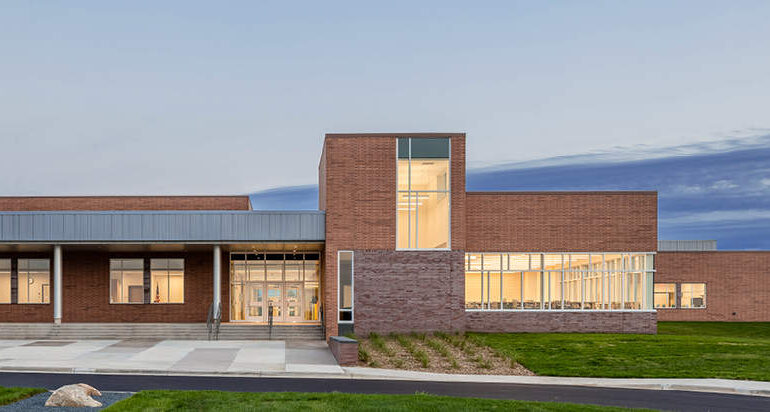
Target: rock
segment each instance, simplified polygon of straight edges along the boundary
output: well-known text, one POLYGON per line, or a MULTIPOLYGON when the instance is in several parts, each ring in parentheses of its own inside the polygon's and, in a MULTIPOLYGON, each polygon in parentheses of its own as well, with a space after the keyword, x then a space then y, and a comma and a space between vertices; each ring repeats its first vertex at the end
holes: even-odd
POLYGON ((87 384, 83 383, 76 384, 84 388, 87 395, 90 396, 102 396, 101 392, 93 387, 87 384))
POLYGON ((76 384, 66 385, 59 388, 49 397, 44 406, 75 407, 99 407, 103 404, 95 400, 90 396, 102 396, 99 391, 87 384, 76 384))

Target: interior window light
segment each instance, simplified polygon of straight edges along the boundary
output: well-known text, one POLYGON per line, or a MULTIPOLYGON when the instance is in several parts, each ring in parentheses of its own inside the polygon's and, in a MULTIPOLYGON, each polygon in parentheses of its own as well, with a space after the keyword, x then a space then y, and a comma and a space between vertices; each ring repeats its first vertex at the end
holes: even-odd
POLYGON ((396 215, 397 249, 448 249, 450 245, 450 183, 449 138, 398 138, 396 215))

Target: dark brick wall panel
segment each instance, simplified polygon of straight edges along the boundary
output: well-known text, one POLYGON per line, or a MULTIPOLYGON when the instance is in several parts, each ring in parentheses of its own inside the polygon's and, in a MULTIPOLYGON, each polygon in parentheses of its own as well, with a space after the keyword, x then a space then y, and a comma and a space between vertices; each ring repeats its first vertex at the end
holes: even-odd
POLYGON ((57 211, 74 210, 91 211, 114 210, 251 210, 249 196, 84 196, 82 197, 0 197, 0 211, 57 211))
POLYGON ((538 333, 561 332, 590 333, 628 333, 655 334, 657 330, 656 312, 646 312, 539 312, 465 312, 466 326, 467 331, 486 332, 519 332, 538 333))
POLYGON ((329 339, 328 345, 334 357, 340 366, 356 366, 358 359, 358 351, 359 343, 355 341, 351 342, 343 342, 333 339, 329 339))
POLYGON ((466 197, 467 236, 465 248, 469 252, 500 251, 522 252, 577 251, 597 252, 606 251, 657 251, 657 192, 469 192, 466 197))
POLYGON ((770 251, 747 251, 743 252, 733 251, 710 251, 708 252, 659 252, 656 257, 656 267, 655 282, 665 282, 676 283, 689 282, 706 283, 706 309, 658 309, 658 319, 664 321, 770 321, 770 251))
POLYGON ((354 305, 355 331, 363 336, 373 331, 383 333, 393 332, 462 330, 464 325, 463 313, 464 297, 464 253, 459 251, 441 252, 355 251, 354 305))

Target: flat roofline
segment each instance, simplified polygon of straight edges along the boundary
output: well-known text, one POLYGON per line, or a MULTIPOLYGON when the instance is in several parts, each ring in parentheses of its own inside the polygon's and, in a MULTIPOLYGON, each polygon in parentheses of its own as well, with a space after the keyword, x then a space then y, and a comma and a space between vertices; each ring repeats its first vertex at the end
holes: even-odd
POLYGON ((281 215, 294 215, 298 214, 303 215, 323 215, 326 211, 318 210, 96 210, 92 211, 88 210, 57 210, 47 211, 42 210, 38 211, 0 211, 0 215, 48 215, 63 214, 70 215, 74 214, 91 215, 98 214, 125 215, 129 214, 136 215, 142 214, 147 215, 168 214, 175 215, 216 214, 214 215, 228 214, 242 214, 246 215, 253 214, 272 215, 270 214, 281 215))
POLYGON ((557 190, 551 191, 547 190, 535 191, 520 191, 512 190, 510 191, 466 191, 466 195, 536 195, 541 194, 546 195, 592 195, 596 194, 611 195, 638 194, 657 195, 658 191, 650 190, 652 191, 628 190, 627 191, 621 190, 597 190, 575 191, 561 191, 557 190))
POLYGON ((25 199, 56 198, 61 198, 68 199, 72 198, 77 199, 102 198, 250 198, 249 195, 53 195, 31 196, 6 196, 0 195, 0 199, 25 199))
POLYGON ((329 133, 325 134, 326 138, 367 137, 466 137, 466 132, 416 132, 408 133, 404 132, 390 133, 380 133, 382 132, 370 133, 364 132, 362 133, 329 133))
POLYGON ((691 250, 693 251, 685 250, 678 251, 668 250, 660 250, 656 252, 658 253, 718 253, 770 253, 770 250, 753 250, 731 249, 720 249, 716 250, 691 250))

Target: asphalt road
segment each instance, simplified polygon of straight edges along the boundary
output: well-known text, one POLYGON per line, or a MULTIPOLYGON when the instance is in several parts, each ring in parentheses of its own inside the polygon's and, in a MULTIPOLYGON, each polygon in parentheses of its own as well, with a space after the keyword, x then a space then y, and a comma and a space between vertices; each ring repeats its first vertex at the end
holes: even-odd
POLYGON ((283 391, 306 392, 329 392, 399 394, 422 392, 439 395, 544 401, 568 402, 681 411, 770 411, 770 397, 763 397, 679 391, 666 391, 542 385, 406 381, 342 379, 260 378, 228 377, 128 375, 66 374, 34 373, 0 373, 0 386, 42 387, 52 389, 67 384, 82 382, 90 384, 100 390, 111 391, 136 391, 148 389, 201 390, 205 389, 214 390, 250 392, 276 392, 283 391))

